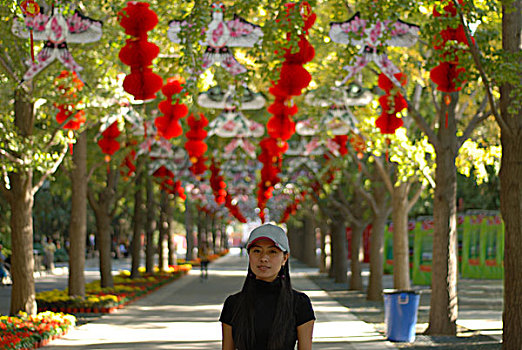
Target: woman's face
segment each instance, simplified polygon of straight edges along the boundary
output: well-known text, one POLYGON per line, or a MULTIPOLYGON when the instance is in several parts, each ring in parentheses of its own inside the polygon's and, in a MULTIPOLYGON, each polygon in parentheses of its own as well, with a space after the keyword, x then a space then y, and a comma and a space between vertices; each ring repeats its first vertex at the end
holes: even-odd
POLYGON ((275 246, 271 240, 267 239, 262 239, 256 242, 249 248, 249 264, 252 271, 256 276, 256 278, 264 281, 271 282, 275 280, 280 270, 284 265, 288 259, 288 255, 275 246))

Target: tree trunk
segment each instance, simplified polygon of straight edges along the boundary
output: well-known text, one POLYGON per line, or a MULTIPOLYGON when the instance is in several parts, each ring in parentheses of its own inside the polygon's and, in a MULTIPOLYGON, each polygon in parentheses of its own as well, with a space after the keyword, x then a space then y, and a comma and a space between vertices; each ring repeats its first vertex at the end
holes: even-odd
POLYGON ((194 259, 193 251, 194 247, 194 222, 192 208, 192 201, 191 203, 187 197, 185 208, 186 206, 185 215, 186 242, 187 248, 185 261, 189 261, 194 259))
POLYGON ((89 202, 95 214, 97 231, 96 234, 96 240, 99 251, 99 264, 101 279, 100 283, 102 288, 113 287, 114 284, 112 274, 111 238, 112 234, 111 219, 111 207, 114 202, 115 197, 116 181, 118 174, 115 170, 107 171, 107 181, 106 185, 99 194, 97 202, 91 192, 88 192, 89 202))
POLYGON ((331 228, 331 261, 332 259, 331 267, 333 271, 333 277, 336 283, 348 283, 347 272, 348 259, 347 252, 346 225, 343 216, 337 215, 332 217, 331 228))
POLYGON ((136 278, 140 276, 139 269, 141 262, 142 240, 141 240, 144 224, 144 212, 143 187, 144 157, 142 156, 138 156, 135 172, 135 183, 133 223, 133 232, 131 246, 131 271, 130 278, 136 278))
POLYGON ((303 234, 302 229, 295 224, 297 220, 292 220, 287 223, 288 237, 290 246, 291 256, 299 260, 302 260, 302 252, 303 234))
MULTIPOLYGON (((520 98, 513 97, 514 84, 520 85, 520 71, 517 82, 507 83, 501 86, 501 93, 500 106, 502 118, 506 121, 508 130, 501 129, 502 157, 500 173, 501 194, 500 199, 502 216, 505 226, 504 287, 503 336, 503 349, 522 349, 522 300, 520 296, 522 288, 522 156, 522 111, 519 105, 515 107, 520 98), (509 110, 515 108, 514 112, 509 110)), ((522 43, 521 36, 521 22, 522 2, 518 1, 503 1, 503 25, 502 29, 503 35, 503 49, 510 54, 519 54, 522 43)))
POLYGON ((409 258, 408 220, 408 195, 410 187, 408 183, 400 183, 398 186, 394 187, 392 195, 392 200, 393 242, 393 274, 394 288, 400 290, 407 290, 411 289, 410 275, 409 258))
MULTIPOLYGON (((9 174, 11 189, 11 194, 9 202, 11 211, 10 225, 11 229, 12 249, 11 272, 12 282, 10 314, 14 315, 20 311, 26 312, 31 315, 35 315, 37 311, 35 296, 33 241, 33 233, 32 212, 34 197, 32 191, 33 173, 31 169, 21 170, 9 174)), ((32 135, 34 119, 33 105, 21 88, 15 91, 15 123, 21 136, 27 138, 32 135)))
POLYGON ((165 191, 161 191, 160 209, 159 224, 159 232, 158 253, 159 257, 158 258, 159 270, 164 272, 167 268, 168 258, 167 253, 167 249, 168 244, 167 242, 169 229, 168 224, 168 220, 167 215, 169 203, 168 193, 165 191))
POLYGON ((326 244, 326 238, 327 234, 326 229, 326 225, 321 225, 320 230, 320 249, 319 268, 319 272, 324 273, 328 272, 327 271, 327 265, 326 244))
POLYGON ((216 242, 217 233, 216 224, 216 219, 215 214, 212 218, 211 223, 211 227, 210 232, 212 239, 212 252, 215 253, 216 253, 217 249, 216 242))
POLYGON ((156 216, 153 181, 147 178, 146 185, 147 200, 146 231, 146 272, 150 274, 154 273, 155 257, 155 252, 156 250, 154 242, 154 232, 156 228, 156 222, 155 218, 156 216))
POLYGON ((227 226, 224 222, 222 225, 221 232, 221 248, 225 250, 229 249, 228 236, 227 232, 226 230, 227 226))
POLYGON ((456 322, 458 314, 457 287, 457 230, 456 224, 457 220, 456 211, 456 168, 455 161, 457 150, 455 110, 458 99, 458 93, 452 93, 450 104, 441 103, 442 108, 439 117, 439 142, 436 152, 436 163, 434 203, 433 209, 434 215, 433 261, 432 268, 432 290, 430 307, 429 326, 425 333, 435 335, 456 335, 456 322), (444 125, 447 118, 447 127, 444 125))
POLYGON ((307 210, 304 215, 303 228, 303 235, 304 233, 303 242, 303 250, 302 261, 306 264, 311 267, 317 267, 316 250, 316 230, 314 217, 312 214, 312 212, 307 210))
POLYGON ((373 189, 373 194, 377 207, 372 223, 372 227, 370 235, 370 272, 369 283, 367 293, 367 300, 380 301, 384 298, 382 296, 383 286, 382 279, 383 281, 384 243, 384 232, 390 209, 389 203, 387 199, 387 191, 382 182, 375 182, 373 189))
POLYGON ((85 277, 84 273, 85 267, 86 245, 87 217, 87 138, 86 130, 78 135, 72 156, 73 160, 73 168, 71 174, 71 212, 69 232, 70 245, 69 250, 69 277, 68 282, 69 296, 76 296, 85 297, 85 277))
POLYGON ((14 315, 21 311, 26 312, 30 315, 35 315, 37 311, 35 296, 33 242, 33 234, 32 211, 33 204, 32 185, 32 170, 20 171, 16 173, 10 173, 9 176, 11 187, 11 191, 13 200, 10 202, 11 212, 10 224, 11 230, 12 247, 11 268, 12 285, 11 296, 10 314, 14 315))
POLYGON ((351 225, 352 232, 351 239, 351 271, 349 285, 349 290, 363 290, 362 273, 362 265, 363 257, 362 240, 364 229, 366 228, 365 225, 361 225, 360 222, 352 222, 351 225))

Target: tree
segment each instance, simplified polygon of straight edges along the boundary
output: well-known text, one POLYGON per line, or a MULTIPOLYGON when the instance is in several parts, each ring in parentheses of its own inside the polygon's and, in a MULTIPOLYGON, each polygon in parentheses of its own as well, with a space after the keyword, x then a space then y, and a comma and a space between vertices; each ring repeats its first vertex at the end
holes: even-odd
MULTIPOLYGON (((67 140, 63 132, 56 127, 45 130, 41 129, 50 126, 47 105, 35 110, 35 101, 39 96, 35 91, 32 81, 20 83, 25 68, 23 63, 28 47, 26 42, 15 38, 7 25, 1 24, 0 29, 2 37, 0 59, 3 101, 12 101, 1 106, 1 136, 0 163, 2 171, 2 177, 0 181, 0 189, 7 200, 11 210, 10 223, 12 242, 12 275, 13 283, 10 313, 15 314, 21 311, 31 314, 36 314, 35 290, 34 281, 33 234, 32 211, 35 194, 49 176, 55 172, 67 152, 67 140)), ((15 15, 12 1, 3 1, 0 14, 3 23, 15 15)))

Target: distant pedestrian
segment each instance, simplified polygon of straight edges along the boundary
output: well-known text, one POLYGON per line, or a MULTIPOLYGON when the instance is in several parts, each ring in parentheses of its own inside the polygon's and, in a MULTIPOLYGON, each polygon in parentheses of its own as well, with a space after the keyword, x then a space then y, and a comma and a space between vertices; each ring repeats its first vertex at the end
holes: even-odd
POLYGON ((4 245, 0 244, 0 283, 2 286, 6 285, 11 284, 11 282, 9 272, 9 267, 7 261, 7 257, 3 254, 2 249, 3 251, 3 246, 4 245))
POLYGON ((279 350, 287 350, 294 349, 297 341, 298 350, 312 350, 312 338, 315 315, 309 297, 305 294, 292 289, 289 271, 289 245, 287 237, 283 229, 275 225, 265 224, 254 229, 250 234, 246 247, 249 258, 248 273, 241 291, 228 297, 225 302, 220 318, 222 325, 222 350, 264 350, 268 349, 279 350))
POLYGON ((208 244, 204 241, 201 245, 200 249, 198 251, 198 256, 200 259, 200 269, 201 273, 200 274, 201 279, 208 279, 208 273, 209 257, 209 253, 208 244))
POLYGON ((57 248, 53 241, 51 237, 46 237, 46 241, 45 239, 43 246, 44 254, 44 264, 46 268, 47 271, 53 271, 54 269, 54 255, 57 249, 57 248))

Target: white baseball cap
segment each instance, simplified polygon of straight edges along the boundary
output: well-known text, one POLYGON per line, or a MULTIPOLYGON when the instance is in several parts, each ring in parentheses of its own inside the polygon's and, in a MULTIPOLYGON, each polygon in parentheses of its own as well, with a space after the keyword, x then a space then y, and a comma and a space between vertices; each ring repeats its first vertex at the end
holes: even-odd
POLYGON ((251 233, 246 246, 248 250, 252 244, 259 240, 264 239, 268 239, 272 241, 275 245, 278 248, 284 252, 289 252, 289 242, 285 232, 281 227, 271 224, 264 224, 257 227, 251 231, 251 233))

